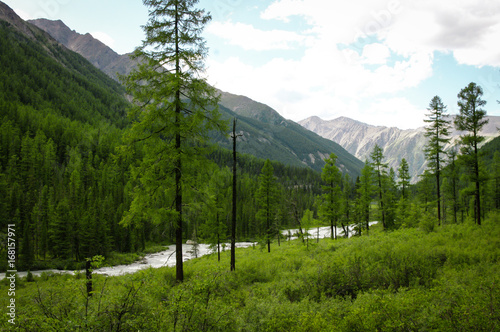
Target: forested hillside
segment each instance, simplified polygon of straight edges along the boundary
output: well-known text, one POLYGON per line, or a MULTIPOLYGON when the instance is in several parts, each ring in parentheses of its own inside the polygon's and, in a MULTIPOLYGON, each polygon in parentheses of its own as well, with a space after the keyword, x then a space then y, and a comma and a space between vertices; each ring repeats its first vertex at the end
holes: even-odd
POLYGON ((4 21, 0 21, 1 62, 0 85, 1 131, 0 142, 0 177, 2 185, 2 230, 9 223, 15 223, 21 245, 19 255, 21 267, 28 268, 37 260, 43 260, 51 258, 79 260, 92 254, 131 249, 127 231, 118 226, 126 201, 124 186, 126 182, 126 170, 111 158, 116 145, 120 142, 121 128, 126 125, 125 113, 128 103, 123 96, 123 88, 91 65, 86 60, 53 41, 48 35, 34 28, 35 41, 22 34, 18 28, 4 21))

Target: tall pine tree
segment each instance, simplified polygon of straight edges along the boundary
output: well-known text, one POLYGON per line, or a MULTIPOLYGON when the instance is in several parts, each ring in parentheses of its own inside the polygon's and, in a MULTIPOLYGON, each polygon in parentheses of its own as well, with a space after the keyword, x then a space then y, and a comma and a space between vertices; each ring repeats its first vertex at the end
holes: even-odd
POLYGON ((440 179, 442 165, 444 164, 446 154, 444 149, 445 145, 451 140, 447 137, 449 134, 450 122, 446 118, 446 107, 439 96, 435 96, 431 101, 428 109, 430 113, 427 120, 423 120, 430 125, 425 128, 425 136, 429 139, 424 149, 426 157, 429 162, 428 166, 436 178, 437 211, 438 223, 441 224, 442 215, 441 214, 441 177, 440 179))
POLYGON ((479 164, 479 150, 478 145, 485 139, 479 133, 483 126, 489 122, 485 119, 486 111, 482 108, 487 102, 481 99, 483 92, 482 88, 472 81, 468 86, 462 89, 458 95, 458 103, 460 114, 455 117, 455 125, 457 130, 468 132, 460 137, 461 151, 464 160, 469 170, 470 178, 475 184, 475 219, 477 224, 481 226, 480 182, 481 184, 479 164))
POLYGON ((376 144, 370 156, 372 160, 372 165, 378 189, 379 208, 381 213, 382 223, 384 230, 387 229, 386 220, 386 210, 384 204, 385 199, 384 196, 385 195, 384 188, 385 188, 384 183, 385 179, 384 179, 387 175, 387 163, 383 163, 384 157, 382 148, 381 148, 376 144))
POLYGON ((272 235, 272 222, 273 222, 277 211, 278 193, 278 187, 276 179, 274 175, 274 169, 269 159, 267 159, 261 171, 259 178, 259 186, 255 194, 256 199, 259 207, 257 214, 258 219, 265 222, 266 234, 266 241, 269 253, 271 251, 270 246, 272 235))
POLYGON ((340 186, 342 179, 342 175, 335 163, 337 159, 336 155, 332 153, 325 161, 326 163, 322 171, 322 179, 325 184, 322 187, 324 193, 323 196, 323 202, 320 210, 323 216, 330 223, 331 237, 333 239, 337 237, 336 230, 337 226, 337 222, 342 212, 342 208, 341 204, 342 194, 340 186))
POLYGON ((201 36, 204 27, 212 18, 203 11, 194 7, 199 0, 143 0, 144 4, 149 8, 149 21, 144 28, 146 37, 142 45, 134 52, 134 57, 141 61, 139 67, 130 74, 126 81, 127 90, 134 96, 134 106, 129 115, 132 125, 126 136, 126 140, 130 143, 143 142, 144 157, 140 166, 135 170, 134 175, 141 183, 136 194, 129 213, 124 220, 126 224, 144 213, 156 215, 157 219, 170 218, 175 229, 176 247, 176 280, 183 281, 182 245, 183 241, 183 198, 186 190, 190 190, 193 180, 192 172, 207 159, 200 151, 207 139, 207 133, 214 129, 222 129, 216 92, 201 76, 203 72, 203 61, 207 53, 204 40, 201 36))

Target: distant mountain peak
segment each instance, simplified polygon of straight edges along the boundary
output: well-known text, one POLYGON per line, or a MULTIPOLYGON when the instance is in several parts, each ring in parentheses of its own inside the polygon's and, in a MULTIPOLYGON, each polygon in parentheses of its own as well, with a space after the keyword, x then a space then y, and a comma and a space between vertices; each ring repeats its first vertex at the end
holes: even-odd
POLYGON ((219 90, 221 99, 221 104, 237 114, 243 116, 250 118, 256 119, 265 123, 278 124, 282 124, 286 122, 285 118, 282 117, 277 111, 265 104, 255 101, 248 97, 229 93, 225 92, 219 90))
MULTIPOLYGON (((425 135, 425 127, 404 130, 393 127, 375 126, 367 124, 345 117, 340 117, 329 121, 323 120, 317 117, 311 117, 299 122, 299 124, 323 137, 331 140, 337 143, 359 159, 364 160, 368 159, 375 145, 378 144, 384 151, 384 156, 390 167, 393 167, 396 171, 403 157, 409 164, 412 181, 418 181, 418 175, 422 174, 425 169, 427 164, 423 150, 427 141, 425 135)), ((500 117, 496 116, 488 116, 490 123, 484 127, 480 134, 487 137, 486 142, 499 134, 496 128, 500 126, 500 117)), ((451 139, 450 146, 455 143, 458 137, 462 133, 452 130, 449 135, 451 139)))
POLYGON ((117 80, 118 74, 125 75, 129 73, 138 63, 131 59, 128 54, 120 55, 102 42, 94 37, 89 33, 81 34, 70 28, 60 20, 36 19, 29 22, 50 34, 55 39, 69 49, 81 55, 91 62, 95 66, 103 71, 111 77, 117 80))
POLYGON ((35 38, 35 32, 34 27, 27 23, 15 13, 13 9, 12 9, 6 4, 0 1, 0 19, 7 22, 19 30, 31 39, 35 38))
POLYGON ((0 1, 0 19, 1 19, 15 25, 15 23, 25 22, 8 6, 8 5, 0 1))

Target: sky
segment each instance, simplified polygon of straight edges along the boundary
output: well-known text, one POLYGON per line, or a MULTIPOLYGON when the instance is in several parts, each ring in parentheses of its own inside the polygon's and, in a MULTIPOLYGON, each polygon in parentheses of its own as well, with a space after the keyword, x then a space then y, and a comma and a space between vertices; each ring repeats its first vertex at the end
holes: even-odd
MULTIPOLYGON (((423 126, 431 99, 438 94, 447 107, 448 114, 458 114, 457 94, 472 81, 483 87, 486 114, 500 116, 500 37, 500 0, 352 0, 348 1, 328 0, 200 0, 198 7, 204 8, 212 14, 212 20, 205 28, 204 35, 210 52, 205 63, 207 81, 221 90, 249 97, 272 107, 287 119, 298 121, 314 115, 329 120, 344 116, 369 124, 411 129, 423 126)), ((141 44, 144 37, 141 26, 147 24, 148 12, 140 0, 2 0, 26 20, 36 18, 61 19, 66 25, 80 33, 90 33, 120 54, 128 53, 141 44)))

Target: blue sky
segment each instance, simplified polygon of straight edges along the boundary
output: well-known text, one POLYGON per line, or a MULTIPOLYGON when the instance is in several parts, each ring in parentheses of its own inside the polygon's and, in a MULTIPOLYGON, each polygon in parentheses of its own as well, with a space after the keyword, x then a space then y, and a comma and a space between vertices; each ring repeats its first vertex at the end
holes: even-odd
MULTIPOLYGON (((500 0, 353 0, 349 1, 313 0, 201 0, 199 6, 211 12, 213 19, 207 26, 204 33, 210 53, 206 61, 208 82, 224 91, 244 95, 269 105, 285 117, 297 121, 315 115, 327 120, 345 116, 374 125, 395 126, 404 129, 422 126, 428 105, 433 96, 439 95, 447 106, 450 114, 458 113, 456 94, 472 80, 483 87, 487 114, 500 116, 500 67, 500 0)), ((131 52, 143 39, 142 27, 147 21, 147 10, 139 0, 3 0, 23 18, 37 18, 60 19, 79 33, 90 33, 121 54, 131 52)))

